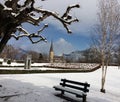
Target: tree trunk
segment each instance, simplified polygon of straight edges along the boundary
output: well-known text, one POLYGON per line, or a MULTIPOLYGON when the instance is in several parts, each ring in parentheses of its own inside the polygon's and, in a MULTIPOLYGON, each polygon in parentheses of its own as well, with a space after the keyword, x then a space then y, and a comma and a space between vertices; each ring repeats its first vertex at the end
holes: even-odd
POLYGON ((104 84, 105 86, 105 76, 104 78, 105 72, 105 67, 104 69, 105 65, 105 57, 103 49, 102 51, 102 60, 101 58, 102 64, 102 72, 101 85, 101 90, 100 91, 104 93, 105 93, 104 84))
MULTIPOLYGON (((0 54, 1 54, 4 48, 8 41, 11 37, 8 33, 8 36, 6 33, 5 35, 0 42, 0 54)), ((0 85, 1 88, 3 86, 1 85, 0 85)))
POLYGON ((1 54, 4 48, 11 37, 9 34, 3 34, 5 35, 0 42, 0 54, 1 54))
POLYGON ((101 86, 101 90, 100 91, 104 93, 105 93, 105 87, 104 89, 105 81, 105 69, 103 64, 102 66, 102 73, 101 86))
POLYGON ((105 89, 105 85, 106 79, 107 69, 109 61, 109 60, 108 58, 106 63, 107 64, 103 63, 102 68, 102 86, 100 91, 104 93, 106 92, 105 89))

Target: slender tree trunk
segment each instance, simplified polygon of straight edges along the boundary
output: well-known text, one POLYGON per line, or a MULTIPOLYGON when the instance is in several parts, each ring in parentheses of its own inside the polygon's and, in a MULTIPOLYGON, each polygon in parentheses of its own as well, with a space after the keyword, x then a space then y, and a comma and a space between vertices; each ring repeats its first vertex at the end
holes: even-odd
POLYGON ((103 73, 102 80, 102 85, 101 92, 105 93, 105 88, 104 90, 106 79, 106 77, 108 65, 110 61, 111 56, 110 58, 111 54, 111 50, 112 44, 112 37, 113 39, 112 34, 110 34, 110 39, 109 37, 110 41, 109 44, 107 46, 109 50, 108 49, 108 54, 106 56, 108 57, 104 58, 104 69, 102 73, 103 73), (105 62, 105 60, 106 60, 106 61, 105 62))
POLYGON ((102 77, 102 83, 101 92, 105 93, 106 92, 105 89, 106 75, 107 71, 107 64, 104 68, 104 70, 102 72, 103 76, 102 77))
POLYGON ((105 81, 105 77, 104 79, 105 73, 105 50, 106 46, 105 41, 106 43, 106 36, 107 38, 106 34, 106 30, 104 28, 102 38, 102 49, 101 54, 102 68, 102 73, 101 86, 101 90, 100 91, 104 93, 105 93, 105 87, 104 89, 105 81))
POLYGON ((101 90, 100 91, 104 93, 105 93, 105 87, 104 89, 105 81, 105 76, 104 78, 105 74, 105 67, 104 69, 105 65, 105 61, 104 54, 102 51, 102 73, 101 86, 101 90))
MULTIPOLYGON (((105 89, 105 85, 107 72, 108 64, 109 64, 110 54, 107 60, 106 58, 106 62, 107 63, 103 62, 102 69, 102 81, 101 92, 105 93, 106 92, 105 89)), ((103 59, 104 59, 104 58, 103 57, 103 59)))

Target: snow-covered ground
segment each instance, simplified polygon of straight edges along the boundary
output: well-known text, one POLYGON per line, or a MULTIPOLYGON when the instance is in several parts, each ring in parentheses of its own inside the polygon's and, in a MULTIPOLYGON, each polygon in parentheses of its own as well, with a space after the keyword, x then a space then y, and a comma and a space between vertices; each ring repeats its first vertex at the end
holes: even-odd
MULTIPOLYGON (((61 92, 56 92, 53 88, 54 85, 58 85, 60 81, 61 78, 64 78, 73 80, 77 81, 86 82, 86 81, 91 85, 90 87, 90 91, 87 95, 87 102, 120 102, 120 69, 117 68, 119 67, 110 67, 108 68, 106 84, 105 86, 106 92, 105 94, 100 92, 101 84, 101 69, 98 70, 93 72, 87 73, 65 73, 47 74, 26 74, 8 75, 0 75, 0 84, 4 87, 0 87, 0 102, 74 102, 72 101, 68 101, 62 98, 56 96, 54 95, 61 92)), ((80 100, 82 100, 78 98, 78 99, 73 95, 69 94, 67 94, 65 95, 71 97, 71 98, 79 101, 80 100)))

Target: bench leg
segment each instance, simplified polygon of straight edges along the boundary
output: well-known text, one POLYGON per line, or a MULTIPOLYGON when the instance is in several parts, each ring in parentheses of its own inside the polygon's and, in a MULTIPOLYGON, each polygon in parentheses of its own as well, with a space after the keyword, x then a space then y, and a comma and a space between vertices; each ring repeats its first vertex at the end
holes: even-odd
POLYGON ((64 94, 64 91, 61 91, 61 94, 64 94))
POLYGON ((84 95, 83 98, 83 102, 86 102, 86 95, 84 95))

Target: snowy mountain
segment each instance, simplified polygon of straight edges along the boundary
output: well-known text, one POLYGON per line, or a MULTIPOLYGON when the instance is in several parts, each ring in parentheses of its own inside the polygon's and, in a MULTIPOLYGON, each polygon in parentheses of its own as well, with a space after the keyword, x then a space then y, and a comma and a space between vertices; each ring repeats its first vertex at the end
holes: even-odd
POLYGON ((83 53, 85 52, 83 51, 73 51, 75 52, 71 52, 70 54, 64 54, 64 58, 67 59, 72 59, 72 61, 78 61, 79 59, 83 59, 84 57, 83 53))

